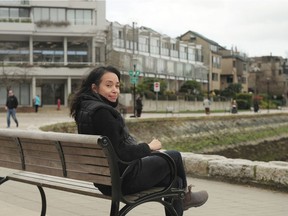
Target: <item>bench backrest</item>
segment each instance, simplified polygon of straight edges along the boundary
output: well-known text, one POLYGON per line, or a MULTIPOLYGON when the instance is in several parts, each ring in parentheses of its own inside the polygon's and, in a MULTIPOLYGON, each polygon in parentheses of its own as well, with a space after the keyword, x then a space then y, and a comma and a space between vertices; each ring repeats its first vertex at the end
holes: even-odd
POLYGON ((112 183, 111 168, 116 169, 116 175, 118 175, 117 170, 111 163, 111 156, 109 152, 110 141, 105 137, 90 135, 71 134, 51 132, 32 131, 22 130, 0 129, 0 166, 3 167, 28 171, 56 176, 64 177, 107 185, 111 185, 112 183))

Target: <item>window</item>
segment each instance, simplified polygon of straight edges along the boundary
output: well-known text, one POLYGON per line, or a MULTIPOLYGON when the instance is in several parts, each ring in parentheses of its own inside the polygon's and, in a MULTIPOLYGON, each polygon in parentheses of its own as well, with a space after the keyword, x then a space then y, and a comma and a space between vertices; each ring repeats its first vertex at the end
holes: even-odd
POLYGON ((216 73, 212 73, 212 80, 214 81, 218 81, 218 74, 216 73))
POLYGON ((95 47, 95 59, 96 57, 95 61, 97 62, 100 62, 101 60, 101 51, 100 47, 95 47))
POLYGON ((67 11, 67 19, 71 24, 78 25, 92 25, 92 10, 86 10, 74 9, 70 9, 68 10, 67 11))
POLYGON ((123 39, 123 32, 122 31, 118 31, 118 37, 119 39, 123 39))
POLYGON ((0 8, 0 17, 3 18, 29 18, 30 9, 26 8, 0 8))
POLYGON ((33 51, 33 60, 35 63, 38 62, 48 62, 52 63, 59 62, 64 62, 64 54, 63 43, 61 42, 53 42, 49 41, 45 42, 35 41, 33 43, 34 50, 33 51))
POLYGON ((13 41, 15 42, 9 41, 0 41, 0 59, 2 60, 14 62, 28 62, 29 60, 29 42, 13 41))
POLYGON ((0 17, 4 18, 8 18, 9 16, 9 8, 0 8, 0 17))
POLYGON ((34 20, 35 22, 40 21, 44 21, 48 20, 52 22, 59 22, 66 21, 65 14, 65 9, 57 8, 34 8, 33 10, 34 20))
POLYGON ((80 63, 91 62, 91 55, 89 55, 89 53, 88 44, 91 42, 87 41, 85 42, 71 41, 73 42, 68 42, 68 62, 72 62, 73 63, 77 62, 80 63))

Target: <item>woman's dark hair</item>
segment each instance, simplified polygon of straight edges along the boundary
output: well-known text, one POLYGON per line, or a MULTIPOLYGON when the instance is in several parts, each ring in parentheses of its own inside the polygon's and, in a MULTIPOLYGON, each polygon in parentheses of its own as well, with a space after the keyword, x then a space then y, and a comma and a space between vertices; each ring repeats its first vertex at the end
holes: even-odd
POLYGON ((76 114, 79 108, 80 102, 80 97, 83 93, 87 93, 87 94, 91 93, 91 86, 93 83, 97 86, 99 86, 101 81, 102 76, 106 73, 109 72, 116 74, 120 82, 120 71, 115 68, 111 66, 107 66, 107 67, 102 66, 92 70, 84 80, 83 80, 81 85, 79 89, 75 94, 71 102, 70 107, 70 114, 74 119, 76 118, 76 114))

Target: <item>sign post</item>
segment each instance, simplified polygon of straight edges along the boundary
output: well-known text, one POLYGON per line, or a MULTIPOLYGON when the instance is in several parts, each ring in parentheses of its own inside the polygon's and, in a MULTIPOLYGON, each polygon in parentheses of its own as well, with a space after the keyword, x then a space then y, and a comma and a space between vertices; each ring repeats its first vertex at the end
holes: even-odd
POLYGON ((133 84, 133 116, 129 116, 132 117, 136 117, 136 85, 138 82, 138 78, 140 74, 140 71, 138 70, 136 70, 136 65, 134 65, 134 70, 130 70, 129 73, 130 79, 130 83, 133 84))
POLYGON ((160 82, 154 82, 154 92, 156 92, 156 111, 158 111, 158 93, 160 90, 160 82))

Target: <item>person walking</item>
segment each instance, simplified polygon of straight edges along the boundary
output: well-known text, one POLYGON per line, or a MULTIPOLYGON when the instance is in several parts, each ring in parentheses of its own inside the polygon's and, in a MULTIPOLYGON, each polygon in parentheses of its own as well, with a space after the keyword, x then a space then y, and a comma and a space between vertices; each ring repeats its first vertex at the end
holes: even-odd
POLYGON ((210 106, 211 104, 209 99, 207 98, 205 98, 203 102, 203 105, 205 109, 205 112, 208 116, 210 113, 210 106))
POLYGON ((9 90, 8 92, 8 96, 6 102, 5 110, 7 111, 7 128, 10 128, 10 123, 11 123, 10 119, 11 115, 16 124, 16 127, 20 126, 19 125, 19 123, 16 117, 16 110, 18 106, 18 102, 17 98, 14 94, 12 90, 9 90))
MULTIPOLYGON (((169 165, 166 160, 158 156, 152 155, 152 151, 159 151, 162 147, 161 141, 155 138, 148 142, 137 143, 136 139, 130 134, 122 116, 116 109, 118 105, 118 98, 120 94, 120 73, 118 69, 109 66, 107 67, 100 67, 93 70, 82 83, 79 90, 75 94, 70 106, 70 115, 75 119, 79 134, 86 134, 107 136, 110 140, 118 156, 122 161, 129 162, 137 160, 133 168, 126 170, 127 166, 123 163, 119 165, 119 171, 121 175, 125 173, 122 185, 122 193, 126 195, 135 193, 152 188, 156 186, 163 187, 168 186, 170 180, 171 172, 169 165)), ((192 207, 198 207, 203 205, 208 199, 208 194, 206 191, 192 192, 191 187, 187 185, 186 173, 183 164, 181 153, 176 150, 164 151, 174 160, 177 168, 177 181, 174 182, 174 187, 180 188, 185 191, 185 196, 183 200, 179 199, 174 199, 172 203, 179 216, 182 216, 184 211, 192 207)), ((104 195, 111 195, 111 187, 97 184, 96 186, 104 195)), ((171 215, 167 210, 166 216, 171 215)))
POLYGON ((142 100, 142 96, 143 95, 139 94, 136 99, 136 117, 141 117, 143 106, 142 100))
POLYGON ((35 111, 37 114, 38 110, 38 109, 41 103, 40 98, 38 95, 36 95, 34 101, 35 111))

